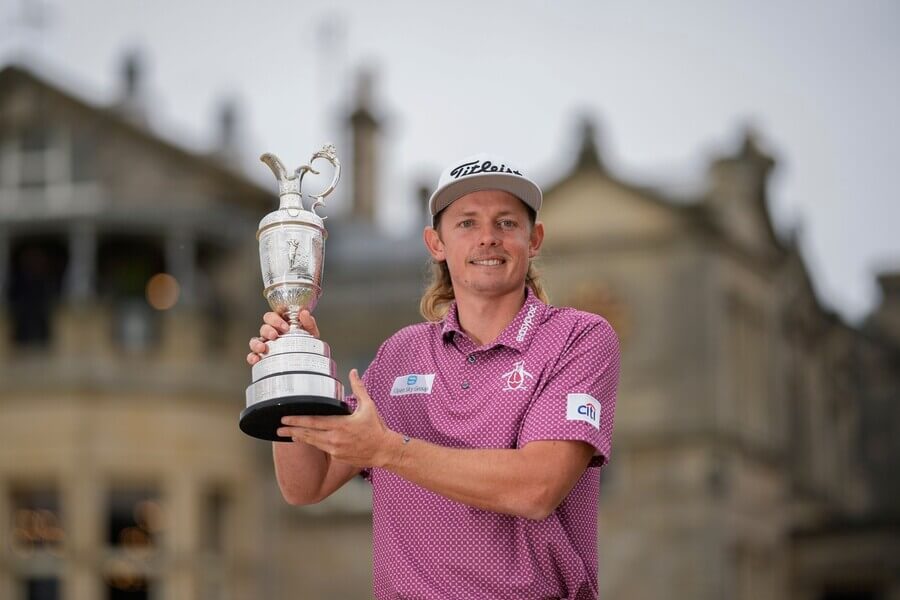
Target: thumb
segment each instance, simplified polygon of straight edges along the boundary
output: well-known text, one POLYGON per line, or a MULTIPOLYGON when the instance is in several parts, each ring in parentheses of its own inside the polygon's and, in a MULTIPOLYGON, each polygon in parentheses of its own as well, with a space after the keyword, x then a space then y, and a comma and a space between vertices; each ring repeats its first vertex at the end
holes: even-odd
POLYGON ((353 394, 357 400, 357 407, 360 409, 373 403, 367 391, 363 382, 359 376, 356 369, 352 369, 349 375, 351 387, 353 394))

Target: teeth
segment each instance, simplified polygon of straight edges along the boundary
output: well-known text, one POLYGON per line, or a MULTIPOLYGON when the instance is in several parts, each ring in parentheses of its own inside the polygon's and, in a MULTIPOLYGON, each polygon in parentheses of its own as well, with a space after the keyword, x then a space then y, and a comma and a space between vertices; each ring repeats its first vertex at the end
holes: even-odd
POLYGON ((491 259, 487 260, 476 260, 471 262, 474 264, 489 266, 494 266, 502 264, 502 261, 498 259, 491 259))

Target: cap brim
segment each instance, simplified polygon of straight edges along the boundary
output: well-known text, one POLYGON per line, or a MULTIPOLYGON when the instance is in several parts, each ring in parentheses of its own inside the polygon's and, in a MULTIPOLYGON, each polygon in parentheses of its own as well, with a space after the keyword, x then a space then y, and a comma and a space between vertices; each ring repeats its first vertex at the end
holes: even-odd
POLYGON ((486 190, 501 190, 506 191, 516 196, 536 212, 540 210, 542 199, 542 193, 539 187, 531 181, 520 176, 500 173, 495 173, 469 177, 451 182, 436 190, 430 199, 429 206, 432 218, 454 201, 470 193, 486 190))

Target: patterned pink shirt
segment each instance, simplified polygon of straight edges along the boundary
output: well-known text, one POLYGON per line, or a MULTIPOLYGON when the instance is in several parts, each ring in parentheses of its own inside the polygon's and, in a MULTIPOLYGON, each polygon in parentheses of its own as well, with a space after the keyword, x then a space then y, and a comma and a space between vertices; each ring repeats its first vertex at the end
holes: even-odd
POLYGON ((595 447, 595 455, 572 491, 548 518, 538 521, 474 508, 442 497, 378 467, 364 473, 373 486, 374 592, 378 599, 588 599, 597 597, 597 508, 600 468, 609 459, 619 370, 618 337, 606 320, 590 313, 545 305, 528 290, 525 303, 516 317, 494 342, 478 347, 460 330, 455 303, 442 323, 420 323, 401 330, 384 343, 362 378, 388 428, 409 436, 451 448, 520 448, 535 440, 581 440, 595 447))

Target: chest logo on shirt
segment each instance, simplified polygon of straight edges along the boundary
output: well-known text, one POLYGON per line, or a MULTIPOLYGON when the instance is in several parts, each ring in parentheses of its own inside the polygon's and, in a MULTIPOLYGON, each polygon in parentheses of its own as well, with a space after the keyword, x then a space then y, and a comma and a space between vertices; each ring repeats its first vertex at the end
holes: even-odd
POLYGON ((501 378, 505 379, 505 386, 501 391, 519 391, 528 389, 528 379, 533 379, 533 375, 529 373, 525 370, 524 361, 516 361, 512 370, 502 375, 501 378))
POLYGON ((432 391, 433 381, 436 374, 411 374, 399 376, 395 379, 391 391, 391 396, 397 396, 413 394, 430 394, 432 391))
POLYGON ((601 411, 601 406, 599 402, 589 394, 579 393, 571 393, 567 395, 567 420, 574 421, 582 421, 587 423, 599 430, 601 411))

